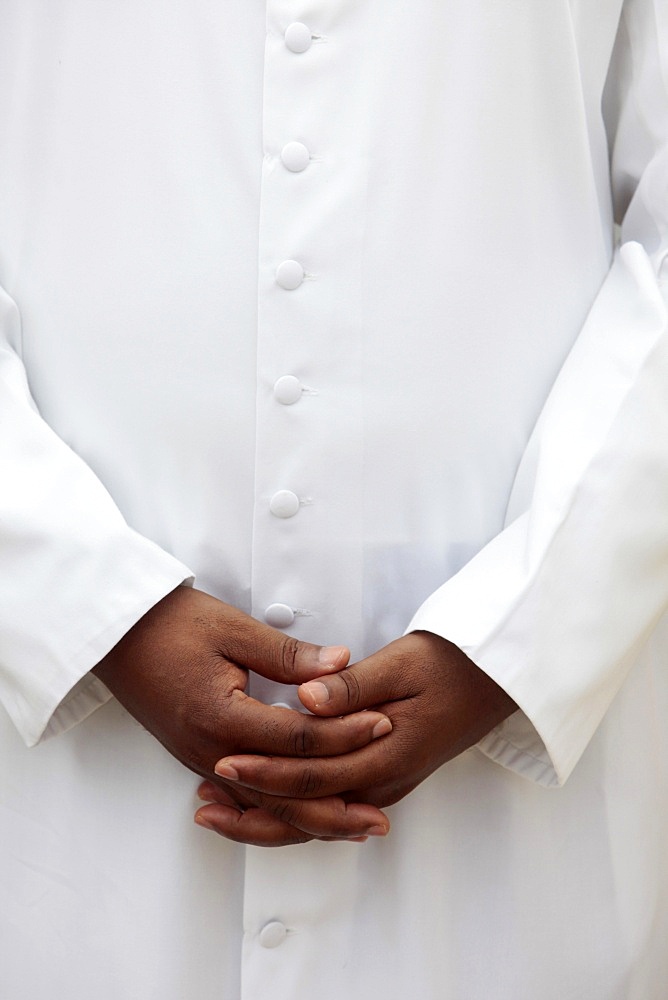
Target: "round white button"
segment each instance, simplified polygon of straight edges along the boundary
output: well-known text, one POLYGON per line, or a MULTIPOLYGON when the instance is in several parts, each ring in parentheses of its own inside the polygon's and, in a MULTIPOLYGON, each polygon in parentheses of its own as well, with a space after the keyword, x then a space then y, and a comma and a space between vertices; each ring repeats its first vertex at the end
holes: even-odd
POLYGON ((287 929, 283 923, 278 921, 271 921, 262 928, 259 935, 259 941, 262 947, 267 948, 274 948, 278 946, 283 942, 287 935, 287 929))
POLYGON ((276 279, 278 284, 285 290, 294 290, 300 286, 304 278, 304 270, 302 266, 298 261, 292 260, 284 260, 278 267, 276 271, 276 279))
POLYGON ((275 628, 286 628, 293 624, 295 617, 294 611, 287 605, 278 603, 274 603, 266 608, 264 616, 266 623, 275 628))
POLYGON ((295 53, 302 53, 306 51, 310 48, 312 41, 312 37, 311 30, 304 24, 300 22, 294 22, 287 27, 284 35, 285 43, 289 50, 295 53))
POLYGON ((290 405, 295 403, 300 400, 302 393, 302 385, 299 379, 292 375, 286 375, 279 378, 274 385, 273 390, 276 401, 284 405, 290 405))
POLYGON ((310 154, 308 148, 301 142, 293 141, 286 144, 281 151, 281 160, 284 166, 289 170, 293 172, 301 172, 308 166, 310 159, 310 154))
POLYGON ((273 515, 280 518, 291 518, 299 511, 300 503, 298 496, 291 491, 285 490, 279 490, 271 497, 269 505, 270 510, 273 515))

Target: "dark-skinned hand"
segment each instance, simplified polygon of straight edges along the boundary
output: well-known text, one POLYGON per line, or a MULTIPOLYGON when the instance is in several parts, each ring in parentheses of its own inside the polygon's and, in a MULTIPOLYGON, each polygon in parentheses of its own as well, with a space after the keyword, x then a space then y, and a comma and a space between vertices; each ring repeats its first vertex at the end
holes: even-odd
POLYGON ((339 795, 350 803, 371 803, 382 808, 397 802, 442 765, 477 742, 518 707, 508 695, 453 644, 433 634, 417 631, 393 642, 375 654, 341 672, 302 684, 298 693, 303 704, 318 717, 332 717, 374 708, 392 720, 392 731, 375 742, 336 756, 312 756, 306 759, 267 755, 228 755, 216 765, 216 773, 245 792, 263 796, 244 812, 208 782, 199 789, 201 797, 213 803, 199 812, 218 833, 234 839, 253 837, 253 842, 271 844, 271 822, 278 819, 271 800, 277 796, 282 803, 279 819, 301 829, 304 815, 311 821, 313 806, 339 795))
MULTIPOLYGON (((321 674, 339 670, 349 661, 346 647, 319 647, 290 638, 207 594, 183 586, 176 589, 149 611, 93 670, 126 709, 186 767, 222 785, 226 782, 214 774, 214 764, 225 755, 244 753, 297 758, 344 755, 362 747, 390 728, 387 719, 377 712, 348 713, 345 718, 320 719, 306 713, 265 705, 245 694, 250 670, 281 683, 299 684, 321 674)), ((375 831, 385 833, 389 825, 385 815, 372 805, 347 803, 337 796, 304 806, 298 831, 284 817, 285 805, 278 796, 270 803, 276 816, 263 830, 261 842, 279 845, 317 837, 329 839, 357 839, 375 831)), ((235 811, 256 802, 261 797, 234 787, 226 801, 235 801, 235 811)))

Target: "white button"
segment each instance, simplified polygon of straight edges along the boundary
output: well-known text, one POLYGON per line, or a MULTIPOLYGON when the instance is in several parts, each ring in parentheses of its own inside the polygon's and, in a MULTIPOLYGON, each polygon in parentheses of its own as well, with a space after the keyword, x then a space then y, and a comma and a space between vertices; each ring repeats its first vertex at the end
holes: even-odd
POLYGON ((294 22, 287 27, 284 36, 286 46, 294 53, 302 53, 306 51, 310 48, 312 41, 312 37, 311 30, 304 24, 300 22, 294 22))
POLYGON ((276 628, 286 628, 293 624, 295 617, 294 611, 287 605, 278 603, 274 603, 266 608, 264 617, 267 624, 276 628))
POLYGON ((299 379, 292 375, 286 375, 279 378, 274 385, 273 390, 276 401, 284 405, 290 405, 295 403, 301 399, 302 391, 302 385, 299 379))
POLYGON ((262 947, 269 948, 274 948, 280 945, 284 940, 287 935, 287 929, 283 923, 278 921, 271 921, 262 928, 259 935, 259 941, 262 947))
POLYGON ((279 490, 271 497, 269 505, 270 510, 273 515, 280 518, 291 518, 299 511, 300 503, 298 496, 291 491, 285 490, 279 490))
POLYGON ((276 279, 278 284, 285 290, 294 290, 300 286, 304 278, 304 270, 302 266, 298 261, 292 260, 284 260, 278 267, 276 271, 276 279))
POLYGON ((301 142, 293 141, 286 144, 281 151, 281 160, 284 166, 289 170, 293 172, 301 172, 308 166, 310 159, 310 154, 308 148, 301 142))

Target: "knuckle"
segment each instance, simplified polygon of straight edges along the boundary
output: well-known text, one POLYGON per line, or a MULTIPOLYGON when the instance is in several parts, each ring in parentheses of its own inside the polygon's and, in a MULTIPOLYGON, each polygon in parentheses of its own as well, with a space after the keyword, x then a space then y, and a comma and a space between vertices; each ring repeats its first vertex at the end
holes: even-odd
POLYGON ((281 648, 281 666, 286 678, 294 677, 297 671, 297 660, 299 649, 299 644, 298 640, 290 636, 286 636, 281 648))
POLYGON ((342 671, 338 677, 345 687, 346 691, 346 700, 349 705, 356 705, 362 700, 362 688, 358 677, 356 673, 352 671, 342 671))
POLYGON ((321 777, 313 767, 305 766, 294 781, 293 792, 295 796, 304 798, 317 797, 323 783, 321 777))
POLYGON ((312 728, 300 721, 299 723, 294 723, 290 725, 288 733, 288 744, 294 756, 305 757, 317 756, 319 749, 319 742, 312 728))
POLYGON ((275 818, 281 822, 293 826, 299 827, 302 811, 301 805, 288 799, 279 799, 271 806, 271 811, 275 818))

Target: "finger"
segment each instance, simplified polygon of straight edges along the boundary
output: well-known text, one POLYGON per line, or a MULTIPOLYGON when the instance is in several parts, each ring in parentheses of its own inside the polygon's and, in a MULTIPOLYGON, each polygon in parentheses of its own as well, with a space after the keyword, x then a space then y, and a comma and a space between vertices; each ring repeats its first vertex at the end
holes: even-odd
POLYGON ((221 641, 221 652, 241 666, 250 669, 272 680, 290 684, 297 684, 323 674, 343 669, 349 661, 350 653, 347 647, 340 645, 323 647, 302 641, 230 609, 221 641))
POLYGON ((197 824, 230 840, 255 846, 275 847, 307 842, 314 838, 310 835, 278 820, 269 813, 257 808, 253 808, 243 811, 231 806, 216 803, 202 807, 196 813, 194 819, 197 824))
POLYGON ((213 810, 201 808, 195 814, 195 822, 228 838, 250 843, 246 838, 251 835, 253 844, 261 846, 283 846, 312 839, 309 835, 275 819, 270 813, 263 812, 243 800, 237 801, 221 787, 209 781, 203 781, 197 789, 198 797, 208 803, 215 803, 226 808, 223 810, 213 810), (240 816, 248 811, 252 811, 255 815, 247 817, 242 826, 240 816))
POLYGON ((198 797, 205 802, 216 802, 222 805, 238 808, 241 804, 222 788, 209 781, 204 781, 199 786, 197 790, 198 797))
POLYGON ((365 709, 411 695, 412 670, 415 666, 409 647, 403 639, 387 645, 384 649, 336 674, 317 678, 301 685, 298 692, 300 700, 311 712, 328 716, 340 715, 365 709))
POLYGON ((227 783, 216 784, 212 781, 206 780, 198 787, 197 794, 200 799, 206 802, 217 802, 223 805, 228 805, 243 810, 252 806, 252 792, 239 785, 230 787, 227 783))
POLYGON ((206 802, 213 802, 234 808, 242 812, 254 806, 253 798, 258 796, 252 790, 243 788, 241 785, 222 782, 218 785, 212 781, 207 780, 201 784, 197 790, 198 797, 206 802))
MULTIPOLYGON (((270 814, 273 819, 312 836, 322 839, 327 838, 350 839, 369 836, 385 836, 389 831, 389 820, 381 810, 371 804, 349 803, 337 796, 308 800, 302 800, 276 797, 255 792, 251 792, 255 800, 258 810, 270 814)), ((253 808, 247 812, 255 812, 253 808)))
MULTIPOLYGON (((198 791, 199 795, 232 812, 249 812, 263 814, 252 817, 253 823, 262 824, 263 836, 270 838, 275 834, 281 838, 288 836, 287 827, 294 828, 292 835, 305 833, 320 839, 357 839, 370 836, 385 836, 389 830, 389 821, 384 813, 375 806, 367 803, 347 802, 337 796, 323 797, 307 801, 267 795, 244 789, 254 799, 254 805, 245 810, 224 791, 210 782, 203 782, 198 791), (265 813, 277 822, 270 824, 265 813)), ((226 811, 226 831, 231 823, 232 830, 238 832, 239 818, 226 811)), ((198 810, 198 815, 202 815, 202 810, 198 810)))
POLYGON ((226 726, 239 734, 243 734, 243 750, 253 753, 302 757, 340 755, 367 745, 392 730, 392 722, 380 712, 363 712, 336 719, 320 719, 294 710, 266 705, 248 696, 241 691, 235 691, 231 698, 225 721, 226 726))
POLYGON ((391 780, 393 770, 392 759, 382 742, 366 749, 338 757, 300 760, 284 757, 245 755, 232 755, 222 759, 215 765, 215 773, 227 783, 239 786, 241 790, 251 790, 265 794, 297 799, 319 799, 326 796, 335 796, 362 789, 374 788, 380 783, 391 780))
MULTIPOLYGON (((229 795, 222 789, 211 782, 202 782, 198 789, 198 795, 204 802, 215 803, 234 809, 238 812, 252 811, 259 814, 248 818, 252 821, 256 837, 263 835, 265 839, 265 846, 272 846, 267 842, 279 840, 283 843, 287 843, 286 838, 292 838, 289 842, 301 842, 305 839, 313 839, 308 835, 276 819, 269 812, 253 807, 247 810, 242 807, 229 795)), ((339 841, 364 842, 369 838, 365 835, 343 838, 331 836, 324 836, 318 839, 328 841, 339 841)), ((199 809, 195 820, 202 825, 201 819, 206 819, 210 824, 215 817, 199 809)), ((233 830, 239 833, 239 821, 237 817, 227 817, 231 820, 233 830)), ((244 828, 249 831, 249 825, 244 828)), ((223 833, 218 828, 216 832, 223 833)))

